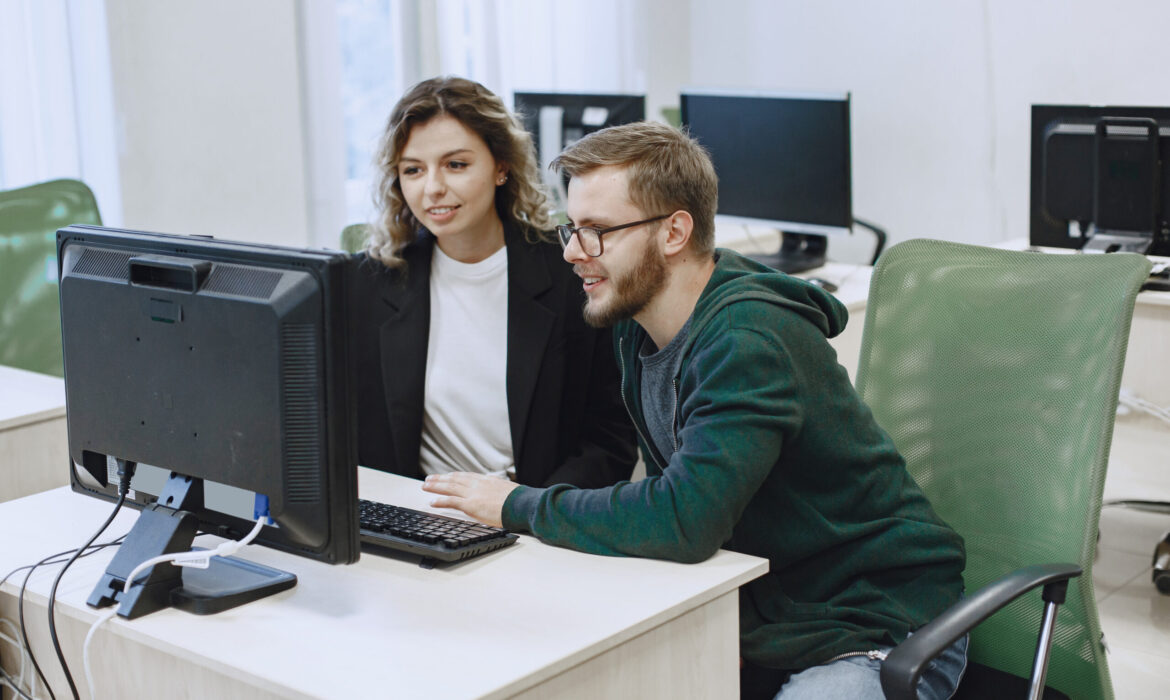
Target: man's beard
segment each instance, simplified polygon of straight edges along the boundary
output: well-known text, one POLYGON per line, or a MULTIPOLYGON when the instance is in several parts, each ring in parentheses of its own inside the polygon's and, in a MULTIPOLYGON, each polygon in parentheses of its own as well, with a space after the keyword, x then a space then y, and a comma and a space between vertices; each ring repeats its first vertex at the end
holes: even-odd
POLYGON ((631 318, 644 309, 663 288, 666 282, 667 270, 665 258, 661 251, 655 246, 653 237, 647 237, 641 257, 637 264, 626 273, 619 277, 610 277, 608 281, 612 288, 606 305, 599 308, 587 300, 583 310, 583 317, 588 325, 598 328, 607 327, 618 321, 631 318))

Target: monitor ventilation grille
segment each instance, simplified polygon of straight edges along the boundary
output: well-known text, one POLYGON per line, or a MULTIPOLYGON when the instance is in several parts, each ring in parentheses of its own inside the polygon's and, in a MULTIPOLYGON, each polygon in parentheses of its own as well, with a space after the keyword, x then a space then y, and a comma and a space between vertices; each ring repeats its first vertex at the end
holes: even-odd
POLYGON ((223 264, 215 264, 202 291, 211 293, 226 294, 261 299, 269 299, 282 277, 282 273, 269 270, 259 270, 246 267, 223 264))
POLYGON ((314 326, 310 324, 290 324, 281 326, 281 357, 283 422, 285 436, 286 496, 289 503, 314 503, 320 500, 320 485, 317 477, 319 464, 323 461, 321 431, 318 420, 320 397, 319 393, 320 355, 314 326))
POLYGON ((96 277, 123 280, 129 279, 129 261, 133 256, 132 254, 97 248, 85 248, 72 268, 72 273, 96 277))

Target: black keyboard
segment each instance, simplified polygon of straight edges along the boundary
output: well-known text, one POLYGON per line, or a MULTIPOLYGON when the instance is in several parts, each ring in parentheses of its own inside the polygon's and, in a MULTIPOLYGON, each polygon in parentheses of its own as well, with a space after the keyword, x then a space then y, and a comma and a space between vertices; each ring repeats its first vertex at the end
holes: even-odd
POLYGON ((519 537, 503 529, 388 504, 359 499, 360 539, 363 544, 423 556, 422 566, 429 568, 438 561, 449 562, 460 561, 513 544, 519 537))

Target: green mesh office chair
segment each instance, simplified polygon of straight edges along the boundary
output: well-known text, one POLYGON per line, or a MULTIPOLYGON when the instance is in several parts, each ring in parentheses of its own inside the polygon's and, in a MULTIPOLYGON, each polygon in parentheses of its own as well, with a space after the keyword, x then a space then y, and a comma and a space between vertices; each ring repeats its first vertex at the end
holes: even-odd
POLYGON ((917 675, 934 655, 970 629, 970 664, 959 697, 1028 697, 999 689, 1013 686, 1028 689, 1040 629, 1046 629, 1066 586, 1068 592, 1052 635, 1047 687, 1073 698, 1113 698, 1091 579, 1103 483, 1135 297, 1151 266, 1144 257, 1130 254, 1057 256, 916 239, 894 246, 879 259, 871 282, 856 387, 907 460, 909 471, 927 494, 939 515, 965 538, 968 561, 964 575, 968 597, 896 648, 882 667, 882 684, 888 698, 914 698, 917 675))
POLYGON ((74 223, 100 225, 101 221, 94 195, 86 185, 76 180, 62 179, 0 192, 0 364, 61 376, 63 371, 58 300, 55 233, 57 229, 74 223))
POLYGON ((347 225, 342 231, 341 236, 341 249, 350 253, 356 253, 361 251, 365 248, 369 235, 369 228, 367 224, 363 223, 347 225))

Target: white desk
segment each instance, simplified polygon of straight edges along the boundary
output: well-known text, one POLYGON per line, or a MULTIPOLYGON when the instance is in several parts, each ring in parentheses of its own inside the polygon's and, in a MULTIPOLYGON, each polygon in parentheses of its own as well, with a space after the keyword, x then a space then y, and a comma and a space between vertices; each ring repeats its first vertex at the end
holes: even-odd
POLYGON ((0 475, 0 502, 67 484, 69 463, 65 417, 65 396, 63 380, 56 377, 0 365, 0 475))
MULTIPOLYGON (((766 572, 767 561, 723 550, 700 565, 587 555, 548 546, 524 535, 514 546, 449 568, 421 569, 416 559, 364 555, 356 565, 332 567, 260 547, 246 548, 245 558, 297 573, 298 586, 272 597, 206 618, 168 609, 130 622, 115 618, 97 634, 94 652, 99 692, 110 698, 159 697, 165 693, 194 698, 336 697, 467 698, 737 697, 738 679, 738 587, 766 572)), ((0 504, 0 532, 6 533, 0 563, 3 572, 82 543, 109 513, 110 504, 60 489, 0 504)), ((112 555, 103 552, 80 560, 68 571, 58 591, 57 625, 78 686, 85 687, 80 645, 96 614, 83 603, 112 555)), ((39 662, 47 671, 57 666, 48 641, 45 604, 56 566, 32 577, 26 611, 39 662)), ((415 481, 361 469, 361 495, 424 509, 429 498, 415 481)), ((0 590, 0 614, 15 620, 14 601, 20 579, 0 590)), ((103 542, 129 529, 137 513, 122 513, 103 542)), ((68 690, 59 669, 49 677, 59 694, 68 690)))

